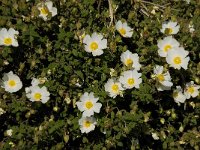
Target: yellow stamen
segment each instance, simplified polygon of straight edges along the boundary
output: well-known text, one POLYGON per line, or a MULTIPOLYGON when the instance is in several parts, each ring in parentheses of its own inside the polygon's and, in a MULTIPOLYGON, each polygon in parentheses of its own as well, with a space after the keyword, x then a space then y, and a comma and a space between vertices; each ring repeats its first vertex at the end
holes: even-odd
POLYGON ((167 52, 172 48, 172 46, 168 44, 164 47, 164 51, 167 52))
POLYGON ((89 121, 85 121, 84 123, 84 127, 88 128, 89 127, 91 126, 91 122, 89 121))
POLYGON ((34 96, 35 101, 40 101, 41 97, 42 97, 41 93, 35 93, 34 96))
POLYGON ((126 30, 124 28, 120 28, 122 29, 119 29, 119 33, 124 36, 126 34, 126 30))
POLYGON ((165 30, 165 34, 172 34, 173 33, 173 29, 171 28, 166 28, 165 30))
POLYGON ((135 81, 134 80, 133 78, 129 78, 128 80, 128 84, 131 85, 133 85, 135 81))
POLYGON ((16 85, 16 81, 14 80, 10 80, 9 79, 8 84, 10 87, 15 87, 16 85))
POLYGON ((90 49, 93 51, 98 49, 98 45, 97 42, 92 42, 90 45, 90 49))
POLYGON ((49 11, 47 7, 43 7, 40 9, 41 13, 41 14, 46 15, 50 12, 49 11))
POLYGON ((128 66, 133 64, 133 60, 129 58, 129 59, 126 60, 126 65, 128 66))
POLYGON ((158 73, 157 78, 160 82, 163 82, 165 79, 163 74, 159 74, 158 73))
POLYGON ((174 61, 175 64, 180 64, 181 62, 181 58, 179 57, 175 57, 173 61, 174 61))
POLYGON ((193 92, 194 94, 194 87, 189 87, 187 91, 192 94, 193 92))
POLYGON ((112 90, 117 93, 119 89, 119 86, 116 84, 115 83, 112 87, 112 90))
POLYGON ((93 103, 90 101, 88 101, 88 103, 87 101, 85 105, 87 109, 89 109, 93 107, 93 103))
POLYGON ((13 44, 12 43, 12 39, 10 38, 5 38, 4 40, 4 44, 7 45, 13 44))

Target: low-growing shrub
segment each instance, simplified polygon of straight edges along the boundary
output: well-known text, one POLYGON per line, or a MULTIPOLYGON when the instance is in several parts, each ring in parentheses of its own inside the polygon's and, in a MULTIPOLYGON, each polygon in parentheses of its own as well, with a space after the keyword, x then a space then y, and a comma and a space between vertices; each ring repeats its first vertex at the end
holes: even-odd
POLYGON ((199 150, 200 140, 200 97, 199 92, 200 76, 200 48, 199 44, 200 38, 200 2, 196 0, 149 0, 37 0, 0 0, 0 76, 1 80, 0 95, 0 149, 96 149, 132 149, 192 149, 199 150))

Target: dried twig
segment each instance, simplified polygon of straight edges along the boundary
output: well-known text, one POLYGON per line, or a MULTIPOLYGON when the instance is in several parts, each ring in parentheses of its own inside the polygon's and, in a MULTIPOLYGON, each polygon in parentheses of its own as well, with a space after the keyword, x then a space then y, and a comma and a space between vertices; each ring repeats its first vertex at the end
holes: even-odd
POLYGON ((112 0, 108 0, 109 7, 109 11, 111 20, 109 25, 110 27, 113 23, 114 18, 112 4, 112 0))
MULTIPOLYGON (((140 1, 140 2, 152 5, 156 6, 160 8, 165 8, 169 5, 171 4, 169 3, 164 6, 150 2, 143 0, 140 1)), ((176 9, 171 8, 171 9, 177 11, 181 11, 176 9)))
POLYGON ((98 14, 100 12, 100 8, 102 0, 99 0, 98 5, 98 9, 97 7, 98 10, 98 14))

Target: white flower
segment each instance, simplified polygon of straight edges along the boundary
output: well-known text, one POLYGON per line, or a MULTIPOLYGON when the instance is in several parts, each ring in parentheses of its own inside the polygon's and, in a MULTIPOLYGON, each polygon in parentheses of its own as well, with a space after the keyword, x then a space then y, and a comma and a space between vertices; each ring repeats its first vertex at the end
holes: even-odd
POLYGON ((81 133, 88 133, 93 130, 95 129, 95 125, 97 124, 96 119, 93 117, 83 117, 83 115, 81 119, 79 119, 79 122, 81 133))
POLYGON ((40 84, 40 81, 38 79, 34 78, 33 77, 31 84, 33 85, 31 86, 36 86, 40 84))
POLYGON ((77 83, 74 84, 78 87, 81 87, 82 85, 81 84, 77 82, 77 83))
POLYGON ((36 101, 41 101, 42 103, 46 103, 49 99, 50 93, 48 92, 46 87, 45 86, 41 87, 37 86, 39 85, 35 85, 33 86, 32 86, 25 88, 27 98, 29 98, 29 100, 33 102, 36 101))
POLYGON ((143 74, 139 73, 135 70, 127 70, 129 71, 124 71, 120 77, 119 80, 122 84, 125 89, 130 89, 134 87, 137 88, 139 88, 140 83, 142 83, 141 75, 143 74))
POLYGON ((41 77, 37 80, 39 80, 39 84, 44 84, 48 79, 45 77, 41 77))
POLYGON ((20 34, 19 33, 19 32, 15 30, 12 28, 11 27, 8 31, 6 28, 2 28, 0 31, 0 46, 2 45, 7 46, 11 46, 11 45, 15 47, 18 47, 18 43, 16 35, 20 34))
POLYGON ((111 68, 110 69, 110 76, 112 77, 116 75, 116 73, 115 69, 111 68))
POLYGON ((188 27, 189 27, 189 32, 192 33, 195 31, 194 26, 191 22, 188 27))
POLYGON ((177 34, 179 30, 180 27, 181 26, 176 23, 178 22, 168 21, 170 22, 166 22, 162 24, 162 27, 161 32, 164 33, 171 34, 169 35, 177 34))
POLYGON ((85 51, 89 53, 92 53, 93 56, 98 56, 103 54, 103 49, 106 49, 107 47, 107 39, 103 39, 103 36, 100 34, 96 34, 98 33, 94 32, 91 37, 88 34, 84 37, 83 42, 85 45, 85 51))
POLYGON ((157 134, 158 133, 152 133, 152 136, 154 140, 159 140, 159 138, 157 134))
POLYGON ((190 59, 188 55, 188 57, 186 56, 190 53, 189 52, 184 50, 184 48, 180 47, 178 48, 175 49, 177 50, 172 50, 168 52, 168 54, 166 58, 167 63, 172 67, 179 70, 181 67, 185 69, 186 70, 188 66, 188 63, 190 59))
POLYGON ((171 90, 171 87, 162 85, 161 83, 157 82, 155 86, 156 86, 157 90, 160 91, 171 90))
POLYGON ((110 97, 114 98, 118 95, 120 95, 123 90, 124 90, 121 85, 121 83, 113 80, 114 79, 109 79, 105 85, 104 85, 106 93, 107 92, 108 92, 110 97))
POLYGON ((184 103, 186 99, 186 97, 183 93, 183 91, 181 87, 180 86, 176 86, 176 88, 173 92, 173 97, 175 102, 179 104, 180 103, 184 103))
POLYGON ((0 109, 0 115, 4 114, 6 111, 4 111, 1 107, 0 109))
POLYGON ((171 36, 169 36, 165 37, 163 40, 159 40, 157 45, 159 49, 158 52, 159 56, 164 57, 166 57, 168 53, 171 49, 175 49, 175 51, 177 47, 178 48, 180 44, 179 43, 178 41, 171 36))
POLYGON ((13 130, 11 129, 10 129, 6 131, 6 133, 8 136, 12 136, 12 134, 13 130))
POLYGON ((133 29, 128 26, 126 22, 123 23, 119 20, 116 24, 116 28, 119 33, 122 35, 120 36, 127 37, 132 37, 133 31, 133 29))
POLYGON ((193 98, 198 96, 199 95, 199 91, 198 91, 200 88, 200 86, 193 83, 195 82, 192 81, 188 83, 186 83, 186 87, 185 88, 184 93, 187 99, 190 99, 192 96, 193 98))
POLYGON ((154 68, 154 73, 156 80, 157 81, 156 86, 158 90, 159 91, 170 90, 172 85, 174 84, 171 82, 171 77, 168 71, 164 73, 163 66, 156 65, 154 68))
POLYGON ((13 74, 13 72, 11 71, 8 73, 4 73, 4 75, 1 82, 1 87, 5 89, 5 91, 9 92, 11 93, 16 92, 22 88, 22 83, 20 79, 17 75, 13 74))
POLYGON ((94 113, 94 112, 99 113, 102 106, 102 104, 101 103, 97 103, 97 102, 99 98, 95 98, 94 95, 94 93, 93 92, 89 93, 85 92, 80 98, 80 102, 76 102, 76 106, 77 105, 79 110, 84 113, 82 114, 84 118, 85 117, 88 116, 89 117, 95 114, 94 113))
POLYGON ((9 62, 6 60, 4 60, 3 63, 5 65, 9 65, 9 62))
POLYGON ((57 8, 55 7, 53 7, 53 5, 52 1, 48 1, 48 0, 46 2, 40 3, 38 5, 38 9, 40 12, 40 13, 39 17, 43 18, 46 22, 47 18, 47 17, 50 13, 53 18, 56 14, 57 16, 57 8))
POLYGON ((139 57, 137 53, 133 53, 128 50, 124 52, 123 52, 120 57, 121 60, 124 65, 129 66, 135 69, 136 70, 140 70, 141 66, 139 62, 139 57))

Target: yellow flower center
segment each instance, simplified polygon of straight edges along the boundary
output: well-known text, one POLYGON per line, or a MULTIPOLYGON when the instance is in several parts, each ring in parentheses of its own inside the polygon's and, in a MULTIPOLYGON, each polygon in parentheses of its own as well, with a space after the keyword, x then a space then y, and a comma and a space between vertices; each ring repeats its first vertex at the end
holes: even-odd
POLYGON ((39 101, 41 98, 42 97, 41 93, 35 93, 34 96, 35 101, 39 101))
POLYGON ((167 29, 170 31, 168 31, 170 35, 173 31, 173 29, 171 28, 167 29))
POLYGON ((90 101, 88 101, 88 103, 87 101, 85 105, 87 109, 89 109, 93 107, 93 103, 90 101))
POLYGON ((115 83, 112 87, 112 90, 117 93, 119 89, 119 86, 116 84, 115 83))
POLYGON ((122 29, 119 29, 119 33, 124 36, 126 34, 126 30, 124 28, 120 28, 122 29))
POLYGON ((98 45, 97 42, 92 42, 90 45, 90 49, 93 51, 98 49, 98 45))
POLYGON ((173 98, 179 97, 178 96, 178 92, 173 92, 173 98))
POLYGON ((163 82, 165 79, 163 74, 159 74, 158 73, 157 78, 160 82, 163 82))
POLYGON ((7 45, 13 44, 12 43, 12 39, 10 38, 5 38, 4 40, 4 44, 7 45))
POLYGON ((10 80, 9 79, 8 84, 10 87, 15 87, 16 85, 16 81, 14 80, 10 80))
POLYGON ((172 34, 173 33, 173 29, 171 28, 166 28, 165 30, 165 34, 172 34))
POLYGON ((126 60, 126 65, 128 66, 133 64, 133 60, 129 58, 129 59, 126 60))
POLYGON ((128 80, 128 84, 131 85, 133 85, 135 81, 134 80, 133 78, 129 78, 128 80))
POLYGON ((188 90, 188 92, 192 94, 193 92, 194 94, 194 87, 189 87, 188 90))
POLYGON ((47 7, 42 7, 40 11, 41 11, 41 14, 46 15, 50 12, 49 11, 47 7))
POLYGON ((175 57, 173 61, 174 61, 175 64, 180 64, 181 62, 181 58, 179 57, 175 57))
POLYGON ((85 121, 84 123, 84 127, 88 128, 89 127, 91 126, 91 122, 89 121, 85 121))
POLYGON ((172 47, 172 46, 168 44, 164 47, 164 51, 167 52, 168 52, 168 49, 169 51, 172 47))

